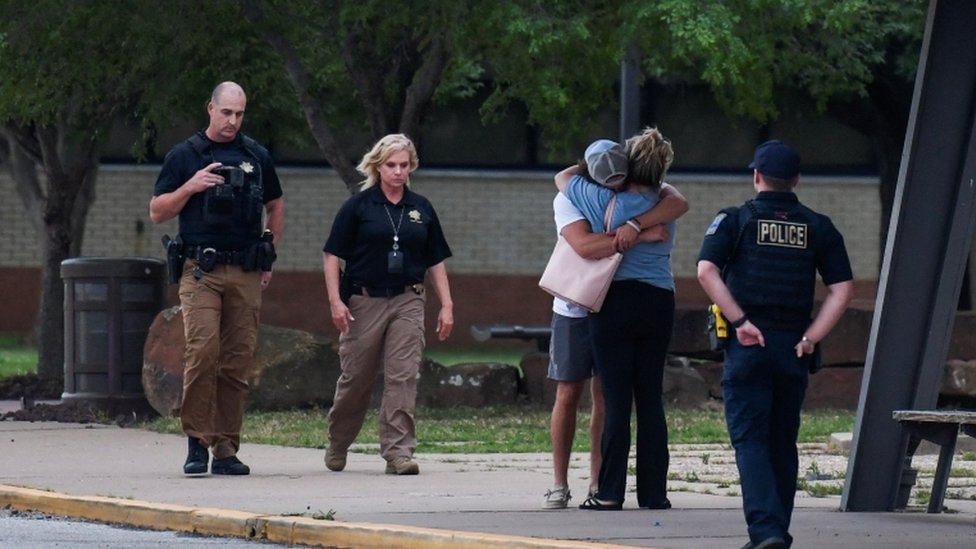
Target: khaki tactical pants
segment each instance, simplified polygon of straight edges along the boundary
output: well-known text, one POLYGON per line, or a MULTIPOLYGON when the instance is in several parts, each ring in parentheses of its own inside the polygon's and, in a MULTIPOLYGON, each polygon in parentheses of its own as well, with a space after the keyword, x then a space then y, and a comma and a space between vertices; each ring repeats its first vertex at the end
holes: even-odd
POLYGON ((328 437, 330 446, 343 455, 360 432, 370 403, 374 384, 381 370, 383 374, 384 389, 379 418, 380 449, 382 457, 388 461, 403 456, 411 457, 416 447, 414 416, 418 374, 424 346, 424 321, 425 295, 409 292, 390 298, 355 295, 350 298, 349 309, 356 321, 350 321, 348 333, 341 335, 339 353, 342 373, 338 381, 333 405, 328 414, 328 437))
POLYGON ((184 376, 181 416, 183 430, 188 436, 198 438, 204 446, 211 448, 214 457, 220 459, 235 455, 240 447, 240 434, 253 356, 256 345, 261 297, 260 272, 244 272, 239 265, 218 265, 209 273, 204 273, 199 281, 193 278, 194 261, 187 260, 180 281, 179 293, 185 330, 184 376))

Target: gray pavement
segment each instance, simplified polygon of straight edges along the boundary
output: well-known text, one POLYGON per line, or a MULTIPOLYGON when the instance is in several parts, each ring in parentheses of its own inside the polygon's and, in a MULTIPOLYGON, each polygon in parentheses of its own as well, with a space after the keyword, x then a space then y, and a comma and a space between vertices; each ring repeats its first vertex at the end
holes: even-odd
MULTIPOLYGON (((675 508, 665 511, 638 510, 632 494, 621 512, 541 509, 542 496, 551 481, 549 454, 419 454, 420 475, 404 477, 384 475, 384 462, 376 454, 350 453, 346 470, 337 474, 324 469, 322 450, 288 448, 244 443, 239 456, 253 468, 249 477, 184 477, 181 468, 187 445, 184 437, 115 426, 1 421, 0 426, 0 507, 35 510, 138 527, 265 539, 276 542, 328 547, 519 548, 652 547, 666 549, 740 548, 747 540, 738 496, 685 492, 677 479, 669 496, 675 508)), ((951 548, 976 546, 976 500, 946 499, 952 513, 926 514, 921 508, 895 513, 840 513, 838 496, 819 498, 798 495, 792 530, 795 548, 951 548)), ((578 495, 572 503, 578 504, 588 484, 585 455, 574 456, 570 486, 578 495)), ((703 470, 729 457, 708 449, 709 457, 695 457, 703 470)), ((673 466, 685 450, 675 446, 673 466)))

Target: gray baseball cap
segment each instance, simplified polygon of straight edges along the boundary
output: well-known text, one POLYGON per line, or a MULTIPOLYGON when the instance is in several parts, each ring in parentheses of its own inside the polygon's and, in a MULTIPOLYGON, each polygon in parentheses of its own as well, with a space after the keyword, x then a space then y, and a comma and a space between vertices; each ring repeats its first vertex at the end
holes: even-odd
POLYGON ((584 154, 584 158, 589 174, 593 180, 602 185, 611 188, 616 188, 622 185, 628 172, 628 157, 624 147, 617 142, 605 139, 600 139, 589 145, 584 154))

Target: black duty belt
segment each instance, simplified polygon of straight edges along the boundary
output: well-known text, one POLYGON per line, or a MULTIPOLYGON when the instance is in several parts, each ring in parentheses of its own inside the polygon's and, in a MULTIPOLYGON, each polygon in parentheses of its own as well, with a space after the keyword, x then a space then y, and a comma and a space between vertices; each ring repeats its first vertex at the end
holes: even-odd
POLYGON ((211 247, 199 246, 187 246, 184 251, 186 258, 199 261, 203 258, 205 254, 214 253, 214 264, 243 265, 245 258, 245 252, 238 250, 217 250, 211 247))
POLYGON ((380 287, 371 287, 356 285, 352 285, 352 295, 364 295, 369 297, 390 298, 403 294, 407 292, 412 292, 418 295, 423 294, 425 289, 423 283, 417 283, 409 285, 388 288, 380 287))

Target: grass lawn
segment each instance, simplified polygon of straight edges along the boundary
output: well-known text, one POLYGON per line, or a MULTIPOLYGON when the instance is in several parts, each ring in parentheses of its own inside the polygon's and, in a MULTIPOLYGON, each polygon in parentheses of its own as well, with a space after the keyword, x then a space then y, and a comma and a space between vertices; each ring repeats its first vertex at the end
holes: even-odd
POLYGON ((4 378, 19 375, 36 372, 37 364, 37 351, 23 337, 9 334, 0 334, 0 378, 4 378))
MULTIPOLYGON (((547 452, 551 450, 549 434, 550 409, 537 405, 514 405, 505 407, 465 408, 419 408, 416 414, 419 451, 440 453, 547 452)), ((243 442, 314 448, 324 448, 327 410, 313 409, 275 412, 250 412, 246 414, 242 435, 243 442)), ((707 443, 728 443, 723 414, 719 411, 668 409, 669 441, 676 444, 707 443)), ((819 410, 804 413, 800 442, 825 442, 832 433, 852 431, 855 412, 843 410, 819 410)), ((36 372, 37 352, 22 337, 0 333, 0 378, 36 372)), ((439 363, 447 365, 475 362, 494 362, 518 365, 522 356, 530 347, 524 345, 500 350, 431 350, 425 356, 439 363)), ((177 418, 158 418, 139 425, 143 428, 159 432, 179 434, 181 429, 177 418)), ((371 410, 357 442, 369 444, 379 444, 376 411, 371 410)), ((574 446, 575 451, 588 451, 588 412, 580 411, 574 446)))
MULTIPOLYGON (((418 451, 432 453, 530 453, 551 451, 549 432, 550 410, 536 405, 514 405, 505 407, 465 408, 419 408, 416 413, 418 451)), ((243 442, 312 448, 325 448, 326 409, 273 412, 251 412, 246 414, 242 434, 243 442)), ((669 428, 669 442, 675 444, 729 443, 723 415, 720 411, 672 409, 667 412, 669 428)), ((826 442, 832 433, 852 431, 855 412, 844 410, 817 410, 804 413, 799 442, 826 442)), ((371 409, 356 442, 378 445, 377 411, 371 409)), ((152 431, 180 434, 181 430, 178 418, 158 418, 141 426, 152 431)), ((589 413, 580 412, 574 446, 574 451, 588 451, 588 429, 589 413)))

